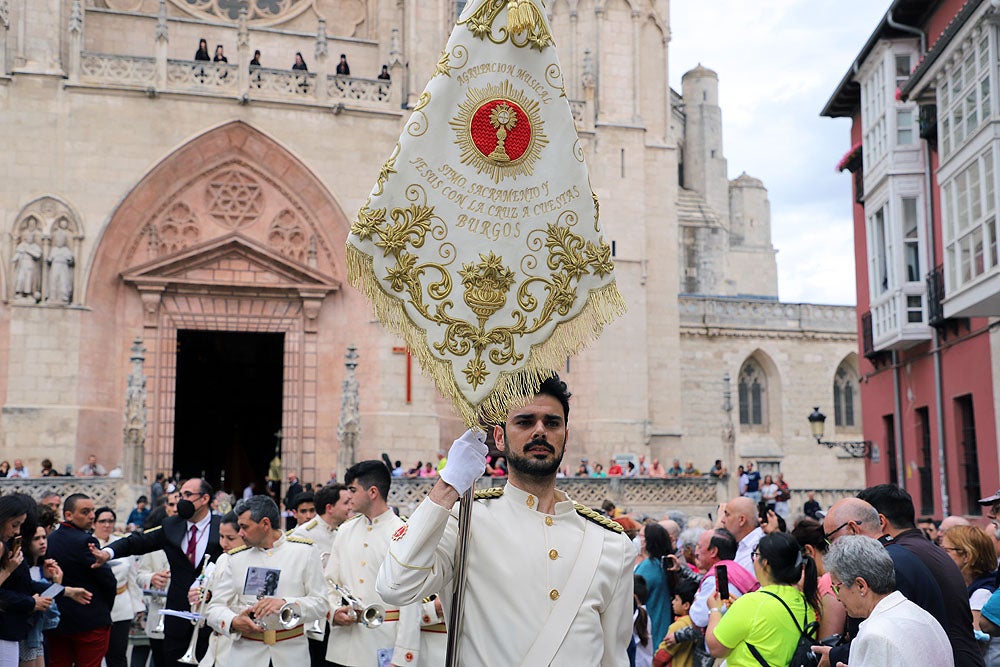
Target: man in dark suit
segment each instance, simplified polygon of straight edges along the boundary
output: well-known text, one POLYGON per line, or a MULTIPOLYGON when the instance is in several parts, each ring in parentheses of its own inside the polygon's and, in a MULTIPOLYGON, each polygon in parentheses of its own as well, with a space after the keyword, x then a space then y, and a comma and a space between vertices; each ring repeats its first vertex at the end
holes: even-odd
MULTIPOLYGON (((181 487, 176 516, 165 517, 160 527, 131 535, 110 544, 102 550, 93 550, 97 561, 102 562, 112 559, 164 550, 170 566, 170 583, 167 591, 166 608, 181 611, 190 610, 187 596, 188 590, 202 569, 205 555, 213 562, 223 551, 219 541, 220 517, 211 514, 210 505, 213 489, 204 479, 194 478, 186 481, 181 487)), ((173 664, 184 655, 191 640, 193 626, 189 621, 167 615, 164 628, 164 650, 168 664, 173 664)), ((204 627, 198 642, 198 657, 204 656, 210 631, 204 627)))
POLYGON ((90 604, 84 606, 64 595, 59 598, 60 620, 56 629, 49 632, 50 660, 51 667, 99 667, 108 648, 111 626, 110 612, 116 596, 116 580, 108 564, 96 564, 90 548, 97 548, 98 542, 90 533, 94 525, 95 509, 93 500, 84 494, 72 494, 66 498, 63 508, 64 520, 59 528, 49 536, 47 558, 56 559, 63 571, 63 585, 84 588, 92 593, 90 604))

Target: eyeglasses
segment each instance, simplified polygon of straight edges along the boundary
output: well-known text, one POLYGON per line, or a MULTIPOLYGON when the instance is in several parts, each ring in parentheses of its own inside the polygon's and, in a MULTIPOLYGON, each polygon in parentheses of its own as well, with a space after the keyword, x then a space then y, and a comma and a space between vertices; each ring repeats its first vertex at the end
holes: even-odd
POLYGON ((952 551, 958 553, 964 553, 964 550, 960 548, 942 546, 941 548, 947 551, 952 551))
POLYGON ((755 549, 751 552, 750 556, 752 561, 757 559, 759 555, 759 553, 757 549, 755 549))
POLYGON ((187 499, 198 498, 204 494, 193 492, 181 492, 181 497, 187 499))
POLYGON ((831 539, 834 535, 847 526, 852 522, 850 520, 845 522, 832 531, 824 535, 827 545, 831 545, 831 539))
POLYGON ((112 524, 114 523, 114 519, 100 519, 102 520, 97 520, 96 523, 103 524, 112 524))

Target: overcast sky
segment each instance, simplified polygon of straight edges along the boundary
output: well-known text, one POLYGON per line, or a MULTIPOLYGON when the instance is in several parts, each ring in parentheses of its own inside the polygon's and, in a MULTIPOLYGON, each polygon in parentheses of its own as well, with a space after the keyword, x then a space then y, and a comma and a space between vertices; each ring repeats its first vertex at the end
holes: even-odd
POLYGON ((837 173, 834 166, 850 147, 850 120, 821 118, 819 113, 891 2, 883 0, 671 0, 670 85, 679 92, 683 73, 701 63, 719 74, 724 148, 731 180, 744 172, 761 179, 768 190, 772 216, 772 243, 778 251, 779 295, 782 301, 854 305, 856 301, 850 197, 850 173, 837 173))

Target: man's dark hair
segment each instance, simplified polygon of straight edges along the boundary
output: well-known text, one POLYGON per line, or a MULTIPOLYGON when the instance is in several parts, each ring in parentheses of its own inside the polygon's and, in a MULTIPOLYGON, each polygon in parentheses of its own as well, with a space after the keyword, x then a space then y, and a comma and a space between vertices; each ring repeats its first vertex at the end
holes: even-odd
POLYGON ((165 477, 164 473, 160 472, 158 473, 157 473, 155 477, 155 481, 164 481, 165 477))
POLYGON ((634 574, 633 579, 634 593, 640 604, 645 604, 648 599, 648 585, 645 578, 641 575, 634 574))
POLYGON ((300 505, 304 503, 314 503, 314 494, 310 492, 301 492, 295 496, 292 502, 291 509, 298 510, 300 505))
POLYGON ((738 546, 738 542, 732 533, 724 528, 717 528, 714 531, 709 543, 709 548, 715 548, 717 551, 717 558, 720 560, 732 560, 735 558, 738 546))
POLYGON ((882 484, 869 487, 857 494, 857 498, 866 501, 875 508, 878 513, 883 515, 894 529, 903 530, 915 528, 915 508, 911 497, 907 491, 893 484, 882 484))
POLYGON ((566 383, 562 381, 556 373, 554 373, 542 383, 535 395, 547 395, 553 397, 562 405, 564 412, 564 419, 568 421, 569 409, 569 400, 572 395, 568 390, 566 383))
POLYGON ((230 511, 221 517, 220 524, 227 524, 233 526, 238 533, 240 529, 238 525, 238 517, 234 511, 230 511))
POLYGON ((81 500, 88 500, 91 498, 87 495, 82 493, 76 493, 68 496, 64 501, 63 508, 63 512, 74 512, 77 502, 81 500))
POLYGON ((349 485, 357 480, 364 489, 375 486, 383 500, 387 500, 391 481, 391 475, 389 471, 381 460, 366 460, 358 463, 348 469, 345 474, 345 483, 349 485))
POLYGON ((314 494, 314 503, 318 515, 325 515, 327 505, 336 505, 340 499, 340 495, 342 491, 348 491, 345 485, 337 483, 333 483, 322 487, 319 491, 314 494))
POLYGON ((142 503, 148 503, 149 502, 147 496, 143 495, 140 495, 137 500, 135 504, 142 503))

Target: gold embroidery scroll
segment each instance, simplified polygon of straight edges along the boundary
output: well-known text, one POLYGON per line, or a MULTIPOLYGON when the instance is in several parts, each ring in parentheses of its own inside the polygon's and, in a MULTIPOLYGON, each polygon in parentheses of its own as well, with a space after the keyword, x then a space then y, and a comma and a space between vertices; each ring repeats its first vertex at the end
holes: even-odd
POLYGON ((379 171, 374 189, 353 223, 347 243, 348 279, 371 299, 377 317, 387 329, 402 336, 422 367, 470 426, 503 420, 510 403, 532 396, 543 379, 624 312, 625 305, 616 285, 610 248, 600 227, 597 197, 590 187, 587 169, 564 88, 560 65, 540 0, 480 0, 468 4, 391 155, 379 171))

